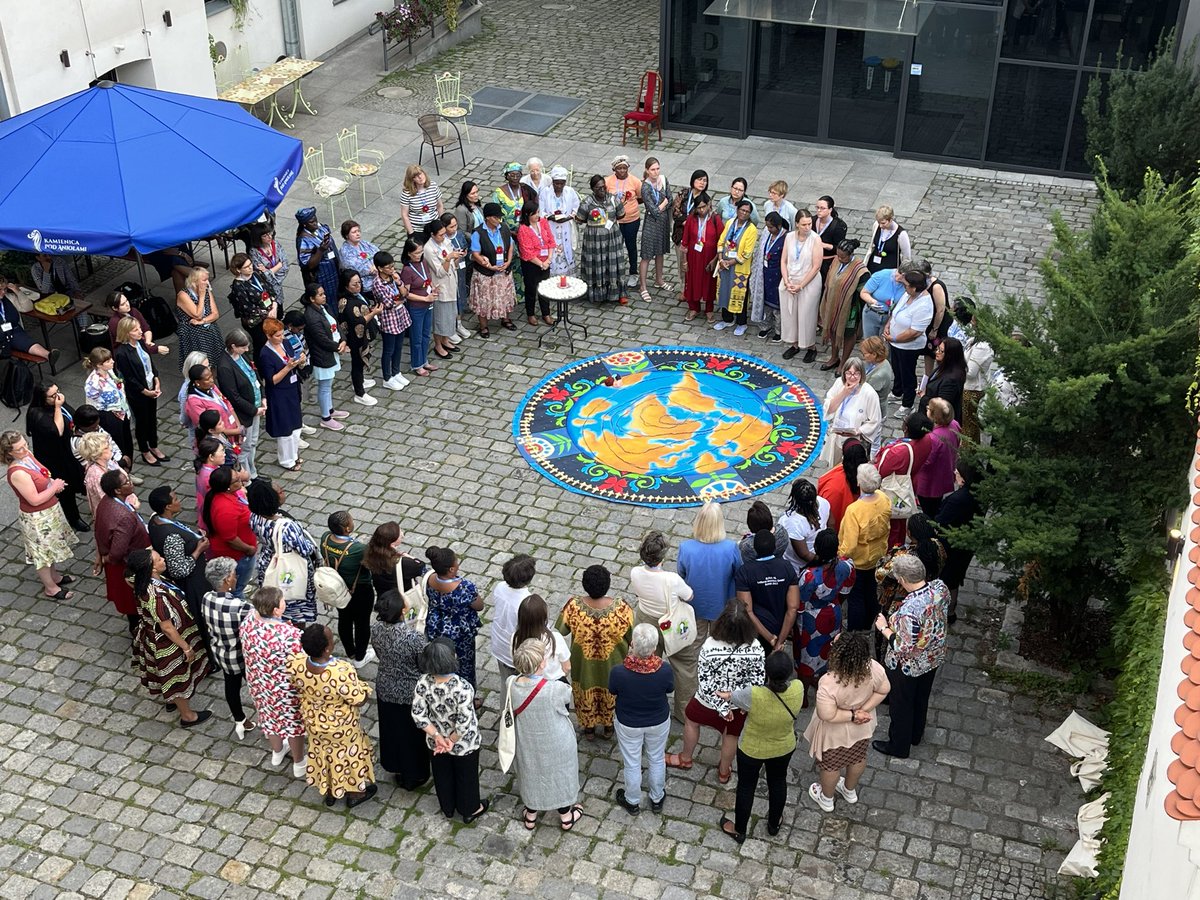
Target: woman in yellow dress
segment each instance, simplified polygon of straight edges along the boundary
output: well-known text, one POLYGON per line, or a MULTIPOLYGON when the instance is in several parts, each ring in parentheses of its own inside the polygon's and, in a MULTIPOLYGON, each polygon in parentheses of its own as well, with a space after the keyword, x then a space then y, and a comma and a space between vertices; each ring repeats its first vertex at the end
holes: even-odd
POLYGON ((344 795, 348 809, 359 805, 377 793, 373 767, 373 746, 359 723, 358 709, 370 695, 370 687, 360 681, 354 668, 349 662, 331 657, 334 636, 327 626, 314 622, 306 628, 300 641, 304 653, 291 656, 287 664, 289 675, 297 691, 301 715, 309 740, 306 780, 320 791, 328 807, 344 795))
POLYGON ((721 313, 721 321, 714 324, 714 330, 721 330, 736 325, 734 335, 741 336, 746 333, 748 308, 747 297, 753 257, 758 238, 757 228, 750 220, 754 204, 743 198, 736 203, 736 216, 725 225, 718 242, 719 252, 715 275, 719 281, 717 303, 721 313))

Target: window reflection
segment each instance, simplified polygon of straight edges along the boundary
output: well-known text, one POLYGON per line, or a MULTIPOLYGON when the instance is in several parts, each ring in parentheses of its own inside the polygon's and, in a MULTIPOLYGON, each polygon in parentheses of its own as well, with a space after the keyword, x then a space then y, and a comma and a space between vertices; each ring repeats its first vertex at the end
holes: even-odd
POLYGON ((988 162, 1058 170, 1061 164, 1068 123, 1072 113, 1072 99, 1077 72, 1050 68, 1043 68, 1001 63, 996 84, 986 157, 988 162))
POLYGON ((670 66, 667 82, 668 117, 670 121, 710 130, 738 130, 740 126, 743 78, 747 68, 746 47, 749 20, 703 15, 702 11, 708 4, 707 0, 678 0, 672 6, 672 36, 670 66))
POLYGON ((754 100, 750 127, 755 131, 809 137, 817 135, 826 29, 764 22, 759 25, 760 31, 754 100))
POLYGON ((1145 61, 1156 47, 1164 31, 1175 26, 1179 10, 1179 0, 1095 0, 1085 62, 1089 65, 1115 66, 1119 51, 1123 59, 1136 65, 1145 61))
POLYGON ((1088 0, 1010 0, 1005 23, 1002 56, 1011 58, 1069 63, 1076 63, 1080 57, 1088 7, 1088 0))

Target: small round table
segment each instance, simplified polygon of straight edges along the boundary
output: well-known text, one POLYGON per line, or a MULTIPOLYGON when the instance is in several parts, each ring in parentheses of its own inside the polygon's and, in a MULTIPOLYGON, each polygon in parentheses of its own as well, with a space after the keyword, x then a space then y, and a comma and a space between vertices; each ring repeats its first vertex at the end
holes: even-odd
MULTIPOLYGON (((574 353, 573 340, 569 315, 570 303, 587 295, 588 286, 582 279, 572 276, 552 276, 543 280, 539 286, 539 294, 549 300, 555 300, 557 313, 555 325, 542 333, 537 344, 541 348, 543 340, 561 325, 566 333, 571 352, 574 353)), ((579 325, 584 337, 589 337, 585 326, 579 325)))

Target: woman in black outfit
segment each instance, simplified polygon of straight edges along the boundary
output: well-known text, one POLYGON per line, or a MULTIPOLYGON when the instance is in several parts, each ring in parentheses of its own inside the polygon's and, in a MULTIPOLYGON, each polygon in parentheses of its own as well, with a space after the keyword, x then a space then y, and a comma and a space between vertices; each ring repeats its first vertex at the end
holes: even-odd
POLYGON ((208 628, 202 613, 203 597, 211 588, 204 574, 204 559, 209 546, 209 540, 197 530, 178 521, 183 506, 171 487, 161 486, 151 491, 147 502, 153 511, 147 525, 152 548, 165 560, 167 578, 182 591, 188 608, 196 622, 205 645, 209 643, 208 628))
POLYGON ((815 217, 813 221, 813 230, 822 244, 823 259, 821 271, 822 285, 826 281, 830 267, 835 259, 837 247, 847 236, 847 225, 838 214, 833 198, 828 195, 822 195, 815 204, 815 217))
POLYGON ((250 336, 256 358, 266 342, 262 329, 263 320, 268 317, 278 317, 278 305, 276 301, 274 284, 263 274, 255 270, 253 262, 247 254, 238 253, 230 261, 229 270, 234 276, 228 297, 233 310, 240 320, 242 327, 250 336))
POLYGON ((308 347, 317 385, 317 396, 322 426, 340 432, 344 427, 338 420, 346 418, 348 413, 336 410, 333 405, 332 390, 334 375, 333 369, 338 363, 338 354, 347 351, 347 345, 341 339, 332 310, 333 298, 325 295, 324 286, 314 280, 306 288, 302 298, 304 321, 304 337, 308 347))
POLYGON ((362 280, 360 274, 354 270, 344 269, 340 275, 340 288, 337 306, 337 318, 341 325, 341 334, 350 351, 351 378, 356 402, 368 406, 376 405, 378 401, 365 392, 376 384, 374 380, 365 378, 365 372, 370 366, 372 338, 372 321, 382 308, 366 297, 362 291, 362 280))
POLYGON ((155 466, 170 459, 158 449, 157 412, 157 400, 161 393, 161 386, 153 356, 145 352, 141 344, 142 330, 137 321, 131 318, 124 318, 117 325, 117 344, 114 350, 115 367, 124 381, 127 400, 134 420, 134 428, 139 450, 147 464, 155 466))
POLYGON ((363 557, 363 565, 369 573, 377 596, 381 596, 388 591, 394 591, 400 589, 397 581, 396 564, 401 560, 402 555, 397 546, 404 536, 398 522, 384 522, 376 528, 369 541, 363 557))
POLYGON ((26 418, 26 427, 34 457, 47 468, 53 478, 62 479, 66 484, 58 499, 68 522, 76 532, 85 532, 90 530, 80 517, 77 495, 85 494, 83 467, 71 448, 74 434, 73 410, 55 383, 35 385, 26 418))
POLYGON ((946 561, 940 576, 951 594, 947 621, 952 625, 956 620, 958 593, 974 554, 973 550, 961 545, 961 539, 955 540, 947 535, 947 530, 968 525, 983 509, 972 491, 979 480, 979 473, 969 462, 959 459, 955 474, 955 490, 943 498, 935 521, 940 534, 941 541, 946 550, 946 561))
POLYGON ((963 390, 967 371, 964 351, 961 343, 957 338, 946 337, 938 347, 935 353, 936 366, 920 399, 918 411, 924 414, 930 400, 937 397, 947 400, 954 409, 954 418, 962 425, 962 414, 963 390))

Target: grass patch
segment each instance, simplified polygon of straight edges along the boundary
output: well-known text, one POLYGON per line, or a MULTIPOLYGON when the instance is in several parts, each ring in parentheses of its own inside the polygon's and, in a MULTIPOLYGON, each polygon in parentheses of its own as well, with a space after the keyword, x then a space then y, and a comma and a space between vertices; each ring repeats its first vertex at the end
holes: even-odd
POLYGON ((1011 686, 1019 693, 1050 705, 1064 705, 1072 703, 1076 696, 1087 691, 1092 683, 1093 674, 1079 668, 1067 678, 1063 679, 1037 672, 1017 672, 992 666, 984 669, 993 683, 1011 686))

